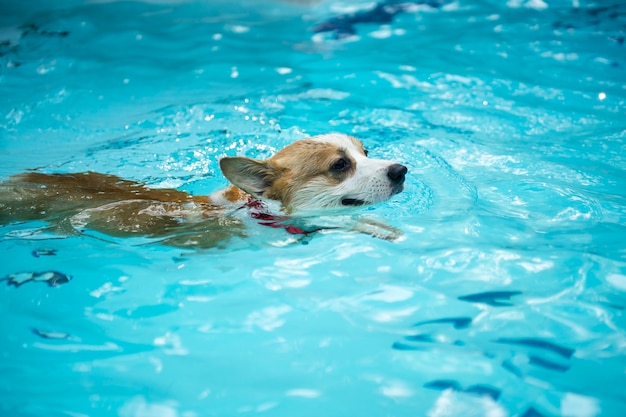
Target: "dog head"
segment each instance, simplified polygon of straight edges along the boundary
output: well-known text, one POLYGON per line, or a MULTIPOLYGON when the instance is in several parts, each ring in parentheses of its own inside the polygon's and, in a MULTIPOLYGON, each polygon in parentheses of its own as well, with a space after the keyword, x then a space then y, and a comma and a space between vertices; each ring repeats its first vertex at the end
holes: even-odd
POLYGON ((385 201, 394 195, 402 191, 407 170, 405 166, 390 161, 367 158, 367 152, 360 141, 348 135, 332 133, 313 137, 295 142, 281 150, 268 160, 260 161, 244 157, 226 157, 220 160, 220 167, 224 175, 232 184, 258 199, 279 201, 283 213, 292 214, 301 212, 371 205, 385 201))

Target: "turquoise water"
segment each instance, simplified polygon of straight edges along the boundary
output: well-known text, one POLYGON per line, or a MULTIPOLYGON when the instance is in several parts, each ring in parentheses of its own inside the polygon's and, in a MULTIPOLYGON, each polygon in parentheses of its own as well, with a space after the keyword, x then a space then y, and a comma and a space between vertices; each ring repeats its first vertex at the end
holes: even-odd
POLYGON ((187 417, 250 415, 287 416, 623 416, 626 408, 626 7, 615 1, 467 1, 377 5, 373 2, 325 2, 303 5, 275 2, 117 1, 0 2, 0 179, 35 167, 45 172, 97 171, 204 195, 226 184, 216 164, 223 155, 268 156, 295 139, 335 130, 362 138, 373 157, 396 160, 410 167, 405 192, 361 216, 382 220, 404 231, 405 239, 395 243, 344 232, 316 234, 306 244, 290 242, 285 232, 251 224, 250 238, 234 240, 227 249, 183 250, 142 240, 113 238, 88 232, 71 236, 56 235, 40 221, 0 226, 0 392, 0 416, 187 417), (26 281, 12 286, 6 278, 26 281))

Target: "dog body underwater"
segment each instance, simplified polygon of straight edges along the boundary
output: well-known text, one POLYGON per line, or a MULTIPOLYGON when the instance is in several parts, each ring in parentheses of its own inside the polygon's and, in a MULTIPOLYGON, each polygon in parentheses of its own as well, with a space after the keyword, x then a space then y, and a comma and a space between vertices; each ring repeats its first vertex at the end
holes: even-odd
MULTIPOLYGON (((225 157, 220 160, 220 168, 231 185, 208 196, 195 196, 179 190, 153 188, 111 175, 95 173, 49 174, 30 172, 14 176, 0 184, 0 225, 23 221, 44 220, 59 234, 75 234, 91 230, 114 236, 146 236, 174 246, 207 247, 219 246, 235 236, 248 236, 242 216, 257 219, 260 224, 281 228, 292 234, 305 234, 329 227, 311 226, 311 221, 321 215, 345 213, 346 209, 377 204, 385 201, 403 190, 407 167, 394 162, 367 158, 367 152, 360 141, 348 135, 332 133, 299 140, 282 149, 269 159, 261 161, 243 157, 225 157), (294 226, 293 222, 309 226, 294 226)), ((392 240, 399 236, 399 230, 374 221, 358 221, 340 225, 341 229, 353 230, 392 240)), ((336 220, 330 228, 338 227, 336 220)))

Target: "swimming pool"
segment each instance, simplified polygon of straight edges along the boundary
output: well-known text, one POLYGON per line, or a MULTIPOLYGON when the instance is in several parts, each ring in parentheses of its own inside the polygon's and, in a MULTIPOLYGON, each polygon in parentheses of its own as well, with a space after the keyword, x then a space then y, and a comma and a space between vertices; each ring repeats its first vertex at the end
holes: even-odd
POLYGON ((0 226, 0 376, 1 416, 143 416, 186 417, 246 415, 297 416, 623 416, 626 405, 626 116, 626 7, 617 2, 519 0, 435 2, 325 2, 307 5, 246 1, 87 1, 37 2, 0 1, 0 180, 34 167, 44 172, 97 171, 204 195, 226 184, 216 164, 223 155, 266 157, 296 139, 332 130, 352 134, 365 141, 372 156, 400 161, 410 167, 405 191, 389 202, 361 213, 404 230, 405 239, 394 243, 348 233, 316 234, 304 244, 291 242, 283 231, 259 227, 224 249, 184 250, 140 239, 113 238, 95 233, 57 234, 40 221, 0 226))

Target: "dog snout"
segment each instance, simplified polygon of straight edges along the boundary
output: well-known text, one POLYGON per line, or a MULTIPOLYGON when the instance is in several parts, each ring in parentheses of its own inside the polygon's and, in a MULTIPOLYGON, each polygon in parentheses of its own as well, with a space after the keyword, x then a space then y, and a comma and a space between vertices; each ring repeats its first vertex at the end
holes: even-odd
POLYGON ((400 184, 404 183, 405 179, 405 175, 408 170, 406 166, 397 163, 389 166, 387 170, 387 175, 393 184, 401 185, 400 184))

